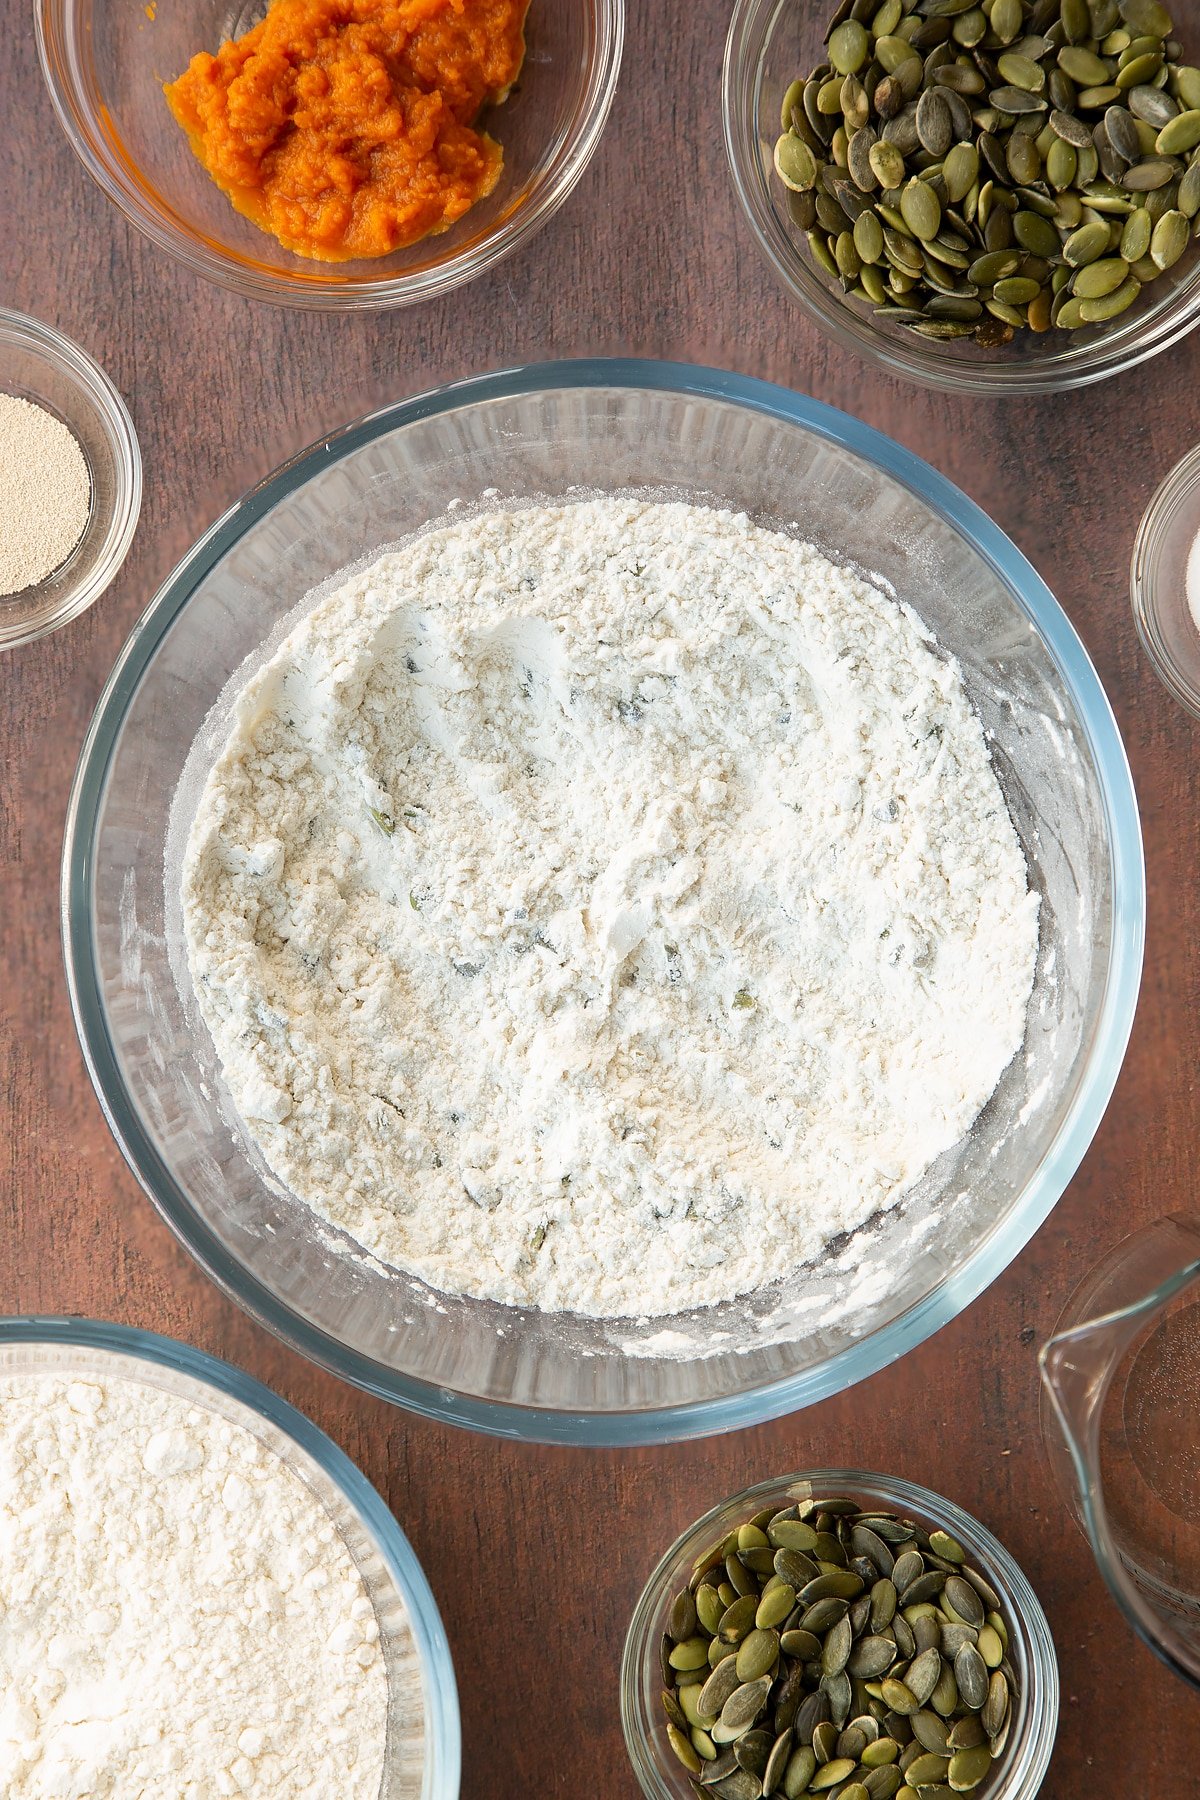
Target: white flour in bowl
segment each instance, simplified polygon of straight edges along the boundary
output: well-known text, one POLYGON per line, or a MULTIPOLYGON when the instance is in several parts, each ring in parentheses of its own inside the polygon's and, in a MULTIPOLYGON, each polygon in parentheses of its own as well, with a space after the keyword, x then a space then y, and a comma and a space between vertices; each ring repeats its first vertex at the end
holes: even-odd
POLYGON ((386 1745, 388 1683, 372 1601, 333 1522, 306 1485, 249 1431, 152 1386, 124 1379, 0 1375, 0 1792, 9 1800, 198 1800, 247 1795, 282 1800, 379 1800, 386 1745))
POLYGON ((1022 852, 959 675, 911 612, 802 542, 700 506, 608 499, 464 517, 387 556, 317 605, 240 697, 231 734, 205 785, 185 857, 183 900, 190 970, 234 1103, 270 1166, 300 1199, 380 1257, 448 1290, 597 1315, 661 1315, 749 1292, 785 1274, 901 1195, 968 1130, 1022 1041, 1036 955, 1037 913, 1022 852))

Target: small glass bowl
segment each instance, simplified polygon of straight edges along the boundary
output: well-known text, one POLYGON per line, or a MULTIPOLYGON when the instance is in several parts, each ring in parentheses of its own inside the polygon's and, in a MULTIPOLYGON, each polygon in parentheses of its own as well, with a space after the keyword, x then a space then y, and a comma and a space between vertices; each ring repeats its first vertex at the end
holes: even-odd
POLYGON ((63 334, 25 315, 0 308, 0 391, 35 402, 65 423, 72 430, 87 460, 91 482, 90 512, 82 537, 68 559, 40 582, 0 598, 0 650, 32 641, 79 616, 106 590, 121 567, 136 529, 141 504, 142 474, 140 449, 130 416, 117 390, 96 362, 63 334))
POLYGON ((989 1800, 1033 1800, 1046 1774, 1056 1736, 1059 1707, 1059 1678, 1052 1637, 1041 1605, 1017 1563, 998 1541, 970 1515, 936 1493, 900 1479, 852 1470, 819 1470, 761 1482, 708 1511, 673 1544, 655 1568, 635 1608, 625 1642, 620 1679, 621 1715, 627 1750, 643 1794, 650 1800, 695 1800, 691 1782, 667 1743, 661 1700, 659 1645, 673 1598, 689 1582, 696 1559, 714 1543, 762 1508, 839 1495, 860 1500, 865 1510, 894 1511, 928 1529, 945 1529, 966 1550, 968 1562, 997 1590, 1011 1635, 1008 1653, 1017 1678, 1008 1743, 1001 1762, 982 1790, 989 1800))
POLYGON ((140 1383, 178 1397, 251 1433, 308 1487, 336 1527, 362 1578, 378 1618, 389 1689, 386 1753, 378 1800, 456 1800, 460 1790, 461 1737, 456 1682, 446 1635, 432 1592, 412 1549, 388 1507, 357 1467, 310 1421, 261 1384, 234 1367, 169 1338, 113 1324, 58 1316, 0 1317, 0 1375, 105 1376, 140 1383))
POLYGON ((773 150, 780 131, 780 102, 791 80, 815 67, 833 0, 737 0, 727 38, 723 82, 724 133, 735 188, 762 254, 790 294, 827 334, 889 372, 949 391, 992 395, 1044 393, 1080 387, 1113 376, 1172 346, 1200 321, 1200 253, 1196 245, 1127 312, 1113 322, 1071 332, 1019 333, 1010 346, 986 352, 971 340, 930 342, 846 299, 839 288, 813 261, 803 232, 790 216, 787 194, 773 171, 773 150))
MULTIPOLYGON (((1198 445, 1179 462, 1155 493, 1138 529, 1131 565, 1131 595, 1135 622, 1143 645, 1160 679, 1175 699, 1194 715, 1200 718, 1200 621, 1193 615, 1188 598, 1189 561, 1200 534, 1200 449, 1198 445)), ((1200 553, 1197 549, 1191 580, 1200 600, 1200 553)))
POLYGON ((319 310, 376 309, 426 301, 480 275, 524 243, 559 209, 583 173, 598 143, 615 90, 624 40, 624 0, 534 0, 526 27, 527 57, 515 90, 484 122, 504 146, 504 168, 498 187, 449 230, 381 259, 330 264, 295 256, 237 212, 195 159, 163 96, 163 84, 181 74, 194 54, 245 32, 263 16, 266 0, 193 0, 186 6, 131 0, 36 0, 35 19, 43 73, 62 127, 89 174, 135 226, 197 273, 250 298, 319 310))

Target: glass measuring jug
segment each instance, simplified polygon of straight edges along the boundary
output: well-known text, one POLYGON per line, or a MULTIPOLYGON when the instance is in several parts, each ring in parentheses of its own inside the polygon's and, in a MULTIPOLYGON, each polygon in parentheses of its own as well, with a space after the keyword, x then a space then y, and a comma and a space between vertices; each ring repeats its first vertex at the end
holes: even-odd
POLYGON ((1111 1593, 1138 1634, 1175 1671, 1200 1687, 1200 1214, 1169 1215, 1123 1242, 1092 1271, 1073 1297, 1041 1355, 1044 1440, 1065 1498, 1085 1531, 1111 1593))

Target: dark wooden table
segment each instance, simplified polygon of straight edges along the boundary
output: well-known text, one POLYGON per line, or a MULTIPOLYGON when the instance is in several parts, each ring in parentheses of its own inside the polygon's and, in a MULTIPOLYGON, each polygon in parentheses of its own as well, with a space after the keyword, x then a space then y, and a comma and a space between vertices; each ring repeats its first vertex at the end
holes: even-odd
POLYGON ((1122 1800, 1200 1794, 1200 1701, 1161 1669, 1119 1618, 1052 1484, 1040 1444, 1036 1351, 1085 1265, 1133 1226, 1192 1198, 1200 1029, 1195 895, 1200 853, 1196 728, 1160 687, 1135 638, 1126 587, 1133 532, 1153 487, 1200 432, 1200 337, 1125 377, 1077 396, 999 403, 948 398, 884 379, 826 343, 771 283, 736 209, 719 136, 719 73, 728 7, 719 0, 640 0, 633 6, 620 93, 596 160, 564 210, 527 250, 472 287, 419 310, 337 320, 248 305, 195 279, 142 241, 92 186, 59 133, 37 69, 30 8, 11 8, 0 80, 4 181, 0 215, 0 298, 66 330, 103 362, 130 403, 145 454, 146 501, 134 549, 116 586, 81 622, 0 662, 0 1311, 78 1312, 168 1332, 249 1369, 305 1411, 362 1466, 393 1507, 429 1575, 449 1631, 461 1694, 467 1800, 634 1799, 617 1714, 617 1668, 626 1620, 652 1562, 685 1522, 741 1484, 800 1466, 851 1460, 928 1482, 976 1512, 1012 1547, 1046 1604, 1061 1658, 1064 1706, 1046 1800, 1122 1800), (1149 869, 1149 949, 1140 1011, 1118 1092, 1081 1171, 1037 1239, 988 1293, 920 1351, 837 1399, 757 1430, 678 1447, 618 1454, 520 1447, 429 1425, 360 1395, 283 1349, 216 1293, 160 1223, 115 1149, 86 1076, 69 1013, 58 938, 58 865, 67 788, 94 701, 127 630, 190 540, 251 482, 304 443, 386 400, 514 361, 600 352, 679 357, 765 376, 854 412, 946 470, 1009 531, 1061 597, 1098 665, 1125 734, 1141 801, 1149 869))

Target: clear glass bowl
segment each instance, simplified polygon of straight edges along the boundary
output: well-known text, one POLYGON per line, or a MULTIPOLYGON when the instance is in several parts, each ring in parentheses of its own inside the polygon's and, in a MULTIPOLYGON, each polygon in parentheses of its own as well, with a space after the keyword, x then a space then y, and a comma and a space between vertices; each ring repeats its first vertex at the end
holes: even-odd
POLYGON ((1188 596, 1189 576, 1200 605, 1200 551, 1195 548, 1200 537, 1200 450, 1197 446, 1180 461, 1157 490, 1139 526, 1131 564, 1131 595, 1135 622, 1142 643, 1158 675, 1172 696, 1192 713, 1200 718, 1200 620, 1193 614, 1188 596))
POLYGON ((1063 612, 1012 543, 953 486, 901 447, 842 414, 767 384, 682 365, 600 360, 525 368, 458 384, 373 415, 296 457, 218 521, 165 583, 122 651, 88 734, 68 808, 62 890, 66 968, 81 1040, 104 1109, 128 1160, 167 1220, 213 1277, 263 1322, 309 1356, 377 1393, 431 1415, 515 1436, 583 1442, 650 1442, 745 1425, 834 1393, 905 1352, 961 1310, 1006 1266, 1054 1205, 1087 1148, 1112 1091, 1130 1029, 1141 967, 1145 886, 1137 807, 1119 734, 1094 670, 1063 612), (959 660, 1042 900, 1041 945, 1025 1045, 968 1138, 942 1159, 902 1204, 779 1285, 728 1304, 656 1320, 596 1320, 443 1295, 353 1249, 332 1256, 329 1229, 270 1178, 228 1104, 212 1044, 194 1005, 182 950, 178 873, 199 787, 227 729, 233 697, 313 590, 472 497, 567 496, 582 489, 650 491, 742 508, 893 584, 959 660))
POLYGON ((762 254, 792 297, 832 338, 888 371, 937 388, 982 395, 1041 393, 1089 385, 1129 368, 1178 342, 1200 319, 1200 253, 1196 246, 1126 314, 1109 324, 1073 332, 1019 333, 1010 347, 986 352, 969 340, 933 343, 875 317, 873 312, 845 299, 840 288, 813 261, 803 234, 788 212, 787 193, 772 170, 782 98, 792 80, 811 71, 822 58, 824 28, 834 9, 832 0, 737 0, 728 32, 723 77, 723 113, 726 144, 735 188, 762 254))
POLYGON ((697 1557, 760 1509, 837 1496, 860 1500, 864 1508, 895 1512, 929 1529, 944 1529, 963 1546, 970 1566, 977 1569, 1000 1596, 1011 1635, 1009 1654, 1018 1683, 1005 1757, 979 1791, 988 1800, 1033 1800, 1046 1774, 1056 1736, 1059 1708, 1059 1677, 1051 1632, 1041 1605, 1017 1563, 996 1538, 968 1513, 934 1492, 899 1479, 851 1470, 823 1470, 762 1482, 709 1511, 675 1542, 657 1565, 638 1602, 625 1641, 620 1680, 622 1722, 628 1753, 643 1793, 651 1800, 695 1800, 691 1784, 667 1743, 660 1697, 662 1687, 658 1648, 672 1600, 687 1585, 697 1557))
POLYGON ((31 641, 77 618, 105 591, 121 568, 136 529, 141 505, 142 469, 139 445, 128 411, 110 379, 90 356, 60 332, 26 315, 0 308, 0 391, 37 403, 65 423, 76 437, 87 461, 91 482, 90 511, 83 535, 66 561, 39 582, 16 593, 0 596, 0 650, 31 641))
POLYGON ((349 1459, 304 1416, 238 1369, 169 1338, 113 1324, 55 1316, 0 1318, 0 1374, 97 1375, 136 1381, 180 1397, 247 1430, 301 1478, 333 1520, 360 1573, 377 1613, 389 1684, 388 1745, 378 1800, 456 1800, 460 1783, 461 1741, 456 1683, 446 1635, 430 1587, 405 1536, 378 1493, 349 1459))
POLYGON ((285 250, 236 211, 195 159, 162 94, 163 84, 179 75, 195 53, 245 31, 263 15, 266 0, 194 0, 188 5, 143 6, 131 0, 37 0, 35 15, 43 73, 61 124, 86 169, 135 226, 190 268, 247 297, 323 310, 392 307, 428 300, 484 273, 528 240, 565 201, 595 151, 615 91, 624 35, 624 0, 533 0, 527 27, 527 56, 517 88, 488 121, 506 154, 498 188, 448 231, 382 259, 333 264, 310 261, 285 250))

